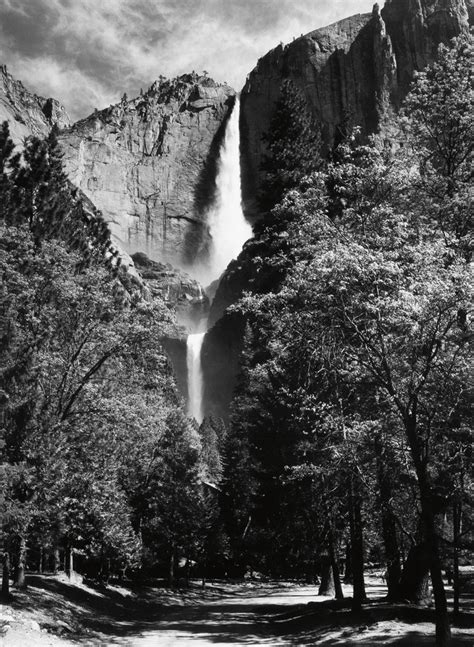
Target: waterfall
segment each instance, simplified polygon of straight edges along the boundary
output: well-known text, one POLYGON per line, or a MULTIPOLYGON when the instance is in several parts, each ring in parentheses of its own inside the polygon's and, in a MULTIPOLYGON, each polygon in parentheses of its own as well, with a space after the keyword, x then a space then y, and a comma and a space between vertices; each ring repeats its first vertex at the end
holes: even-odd
MULTIPOLYGON (((223 141, 220 148, 216 179, 216 191, 214 200, 207 213, 207 220, 211 241, 208 258, 193 265, 189 270, 191 275, 204 285, 208 285, 220 278, 230 261, 237 257, 243 245, 252 235, 252 228, 245 218, 242 210, 241 197, 240 144, 239 118, 240 108, 238 96, 228 121, 223 141)), ((203 375, 201 361, 201 350, 205 333, 190 334, 187 339, 188 414, 201 424, 203 417, 203 375)))
POLYGON ((216 191, 214 200, 208 209, 206 216, 210 237, 210 246, 207 259, 196 264, 191 271, 192 275, 204 285, 208 285, 219 278, 227 267, 231 260, 236 258, 240 252, 244 243, 252 236, 252 228, 243 215, 241 200, 240 136, 239 126, 240 102, 236 96, 234 106, 228 121, 223 141, 219 153, 216 181, 216 191))
POLYGON ((202 404, 203 400, 203 377, 201 361, 201 350, 205 333, 189 334, 187 340, 187 378, 188 386, 188 415, 196 420, 200 424, 203 418, 202 404))

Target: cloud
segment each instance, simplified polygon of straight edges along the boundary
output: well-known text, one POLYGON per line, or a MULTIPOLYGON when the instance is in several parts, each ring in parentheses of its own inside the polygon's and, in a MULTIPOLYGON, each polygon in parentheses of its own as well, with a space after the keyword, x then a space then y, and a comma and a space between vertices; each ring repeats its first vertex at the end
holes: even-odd
POLYGON ((278 44, 352 14, 371 10, 373 0, 301 0, 297 3, 290 0, 0 0, 0 57, 14 75, 37 93, 59 99, 75 119, 118 100, 123 93, 133 96, 143 87, 147 87, 161 74, 168 76, 206 69, 214 79, 227 82, 237 89, 241 88, 247 74, 264 53, 278 44))

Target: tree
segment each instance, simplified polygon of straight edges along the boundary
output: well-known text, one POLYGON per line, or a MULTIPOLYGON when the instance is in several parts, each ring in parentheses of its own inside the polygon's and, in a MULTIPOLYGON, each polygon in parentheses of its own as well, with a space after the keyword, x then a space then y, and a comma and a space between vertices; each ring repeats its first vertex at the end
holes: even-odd
POLYGON ((218 486, 222 479, 224 466, 221 456, 225 439, 225 427, 223 421, 212 417, 205 418, 199 429, 199 433, 201 446, 200 455, 200 459, 203 481, 218 486))
POLYGON ((13 538, 12 549, 23 554, 22 540, 39 541, 50 550, 79 548, 86 557, 131 565, 137 562, 139 547, 131 527, 132 509, 124 494, 123 477, 125 446, 130 442, 138 445, 145 432, 158 423, 166 410, 177 406, 178 402, 168 365, 159 340, 171 321, 169 312, 162 302, 146 303, 137 295, 127 299, 123 288, 105 266, 94 266, 77 272, 78 256, 57 241, 43 242, 38 249, 28 230, 11 227, 3 230, 0 259, 3 282, 1 333, 1 378, 6 397, 3 413, 5 430, 4 462, 8 494, 2 512, 5 533, 13 538))
POLYGON ((181 550, 189 558, 199 534, 200 525, 203 519, 202 499, 199 487, 199 438, 183 412, 170 412, 163 435, 159 442, 159 469, 154 472, 148 480, 145 495, 149 502, 149 514, 143 528, 143 536, 148 538, 149 542, 163 549, 168 556, 169 562, 169 583, 171 587, 174 583, 176 562, 181 550))
POLYGON ((441 44, 437 60, 424 71, 417 74, 411 90, 405 101, 401 123, 404 142, 404 164, 406 164, 406 150, 411 151, 411 161, 419 170, 419 177, 413 183, 413 191, 422 192, 423 199, 417 201, 425 222, 435 220, 443 233, 447 245, 461 251, 467 261, 472 257, 472 200, 471 189, 474 148, 474 83, 473 79, 474 59, 473 36, 466 35, 454 40, 450 47, 441 44))
MULTIPOLYGON (((294 290, 311 308, 313 324, 335 336, 346 362, 352 363, 352 375, 363 382, 372 381, 385 395, 386 405, 394 408, 409 443, 418 483, 425 537, 439 618, 438 633, 440 642, 445 631, 446 605, 441 576, 440 557, 435 518, 442 506, 433 469, 438 464, 437 449, 442 431, 465 391, 468 349, 466 336, 458 322, 458 311, 466 308, 469 301, 469 271, 462 262, 458 261, 447 267, 444 259, 445 249, 443 242, 419 242, 407 226, 403 224, 404 216, 392 213, 385 207, 372 210, 360 241, 349 228, 339 225, 339 235, 322 213, 317 222, 317 251, 309 263, 305 260, 292 273, 294 290), (386 228, 391 227, 390 242, 379 249, 380 239, 372 238, 373 244, 368 248, 367 225, 380 236, 382 217, 386 228)), ((310 238, 305 230, 303 237, 310 238)))
POLYGON ((301 92, 291 79, 286 79, 282 84, 279 97, 276 102, 274 112, 270 122, 269 132, 264 135, 263 139, 266 144, 267 151, 263 158, 262 167, 264 174, 259 199, 262 210, 266 212, 279 203, 286 191, 297 186, 303 177, 318 169, 321 165, 321 139, 313 119, 308 109, 306 101, 301 92))
POLYGON ((200 454, 199 435, 191 428, 181 409, 182 405, 161 340, 174 326, 172 315, 160 298, 150 299, 131 284, 112 250, 108 228, 95 210, 71 187, 64 173, 55 131, 46 141, 31 139, 20 156, 14 154, 5 125, 0 138, 2 145, 2 202, 0 249, 0 373, 1 387, 0 504, 1 526, 7 552, 14 555, 16 585, 23 585, 27 555, 53 553, 56 571, 62 552, 72 573, 76 553, 79 566, 107 578, 111 569, 137 568, 157 546, 173 545, 173 563, 178 548, 190 556, 207 542, 213 520, 210 498, 204 493, 200 477, 206 469, 219 478, 219 458, 212 434, 206 434, 206 456, 200 454))
POLYGON ((59 146, 57 128, 53 128, 45 141, 35 137, 28 138, 21 152, 15 154, 9 133, 8 122, 4 122, 0 139, 2 147, 2 171, 1 190, 3 198, 0 217, 6 226, 16 226, 27 225, 33 236, 36 246, 40 246, 43 241, 52 238, 63 240, 69 248, 79 252, 79 262, 84 265, 99 261, 120 264, 117 259, 118 252, 112 246, 108 227, 99 211, 91 204, 86 202, 85 196, 69 182, 62 166, 62 153, 59 146))
MULTIPOLYGON (((361 147, 353 137, 344 142, 325 172, 308 177, 275 208, 284 224, 279 231, 267 229, 268 237, 285 234, 287 266, 276 292, 245 297, 240 310, 274 322, 264 339, 270 352, 261 365, 256 365, 251 375, 260 374, 260 386, 267 392, 258 405, 266 408, 266 433, 275 439, 271 456, 287 447, 293 447, 287 457, 304 467, 327 465, 319 456, 319 464, 296 452, 301 431, 310 437, 313 451, 321 450, 320 434, 324 429, 329 445, 337 447, 337 429, 362 440, 361 431, 368 439, 351 447, 351 456, 357 456, 365 446, 369 449, 382 507, 381 519, 392 594, 407 581, 400 574, 398 547, 389 538, 398 519, 391 501, 392 476, 389 469, 393 447, 404 438, 409 447, 409 477, 416 486, 415 495, 422 513, 419 519, 413 506, 412 522, 419 525, 422 538, 417 547, 425 557, 433 584, 437 618, 437 644, 444 645, 449 638, 446 600, 441 575, 440 512, 445 512, 457 488, 455 475, 447 476, 441 467, 447 462, 442 448, 466 423, 464 407, 468 386, 469 331, 468 314, 472 301, 472 278, 464 246, 452 244, 457 233, 429 217, 428 205, 433 205, 433 187, 447 187, 444 165, 433 166, 427 182, 424 148, 410 158, 409 173, 371 141, 361 147), (278 437, 278 429, 285 429, 285 436, 278 437), (274 407, 278 416, 268 415, 274 407), (325 416, 317 414, 326 406, 325 416)), ((348 488, 353 543, 360 525, 360 506, 350 478, 348 488)), ((460 179, 456 191, 442 208, 448 219, 459 211, 460 179)), ((466 72, 463 56, 451 56, 450 62, 466 72)), ((352 556, 362 565, 363 551, 352 546, 352 556)), ((359 576, 357 599, 363 600, 362 581, 359 576)), ((458 121, 463 124, 471 114, 458 114, 458 121)), ((358 461, 345 464, 359 472, 358 461)), ((416 589, 423 577, 410 581, 416 589)), ((422 119, 415 109, 412 120, 422 119)), ((435 91, 433 101, 440 100, 435 91)))

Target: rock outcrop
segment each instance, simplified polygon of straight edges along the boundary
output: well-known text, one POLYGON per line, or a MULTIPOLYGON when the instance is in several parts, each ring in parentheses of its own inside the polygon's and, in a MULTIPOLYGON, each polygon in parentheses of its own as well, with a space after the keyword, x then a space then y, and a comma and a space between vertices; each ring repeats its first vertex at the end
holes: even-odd
POLYGON ((219 146, 236 93, 228 86, 218 84, 207 78, 191 74, 169 81, 162 78, 138 97, 129 101, 124 97, 121 102, 78 122, 61 135, 60 141, 64 152, 67 172, 72 181, 81 188, 102 212, 119 246, 128 253, 145 252, 150 259, 185 267, 206 247, 208 232, 205 220, 206 208, 213 195, 216 163, 219 146))
POLYGON ((136 252, 131 258, 145 290, 152 299, 158 297, 164 301, 169 308, 175 312, 179 323, 189 332, 201 322, 206 320, 209 312, 209 300, 199 283, 184 272, 172 267, 171 265, 151 260, 143 252, 136 252))
POLYGON ((372 14, 357 15, 300 37, 285 47, 281 45, 264 56, 249 75, 241 96, 241 117, 244 202, 248 216, 255 215, 255 197, 260 181, 259 170, 264 147, 262 136, 267 130, 283 79, 291 78, 302 91, 321 129, 326 144, 331 145, 337 136, 338 129, 347 122, 360 126, 369 134, 389 123, 394 111, 398 109, 408 90, 415 71, 423 69, 434 58, 438 45, 449 40, 468 28, 468 9, 472 13, 472 0, 388 0, 382 10, 375 4, 372 14))
POLYGON ((64 107, 55 99, 42 97, 28 91, 21 82, 13 78, 4 65, 0 69, 0 122, 8 121, 10 126, 10 133, 15 143, 21 143, 25 137, 33 135, 43 137, 49 133, 54 124, 63 129, 71 123, 64 107))

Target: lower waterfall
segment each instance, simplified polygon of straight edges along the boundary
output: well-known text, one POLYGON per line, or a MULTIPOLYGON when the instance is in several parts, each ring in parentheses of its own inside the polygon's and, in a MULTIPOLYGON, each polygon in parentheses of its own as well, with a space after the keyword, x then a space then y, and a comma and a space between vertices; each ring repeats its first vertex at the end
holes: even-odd
MULTIPOLYGON (((240 135, 239 127, 240 101, 237 96, 227 124, 223 141, 220 148, 216 179, 216 189, 215 198, 207 213, 207 220, 211 242, 208 257, 205 261, 199 261, 189 270, 190 274, 202 284, 206 286, 219 279, 231 261, 239 255, 243 245, 252 235, 252 229, 244 216, 241 203, 240 135)), ((187 359, 188 412, 199 424, 203 421, 203 374, 201 362, 201 350, 205 333, 190 334, 187 339, 187 359)))
POLYGON ((196 420, 200 424, 203 419, 203 375, 201 361, 201 351, 205 333, 190 334, 187 338, 187 352, 188 398, 188 415, 196 420))

